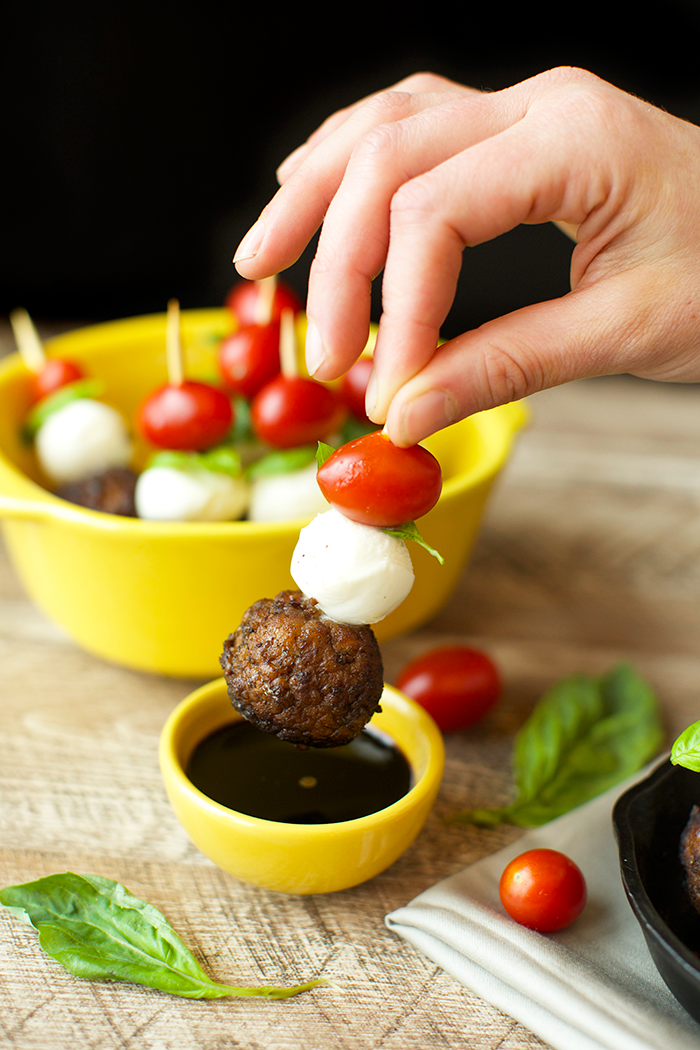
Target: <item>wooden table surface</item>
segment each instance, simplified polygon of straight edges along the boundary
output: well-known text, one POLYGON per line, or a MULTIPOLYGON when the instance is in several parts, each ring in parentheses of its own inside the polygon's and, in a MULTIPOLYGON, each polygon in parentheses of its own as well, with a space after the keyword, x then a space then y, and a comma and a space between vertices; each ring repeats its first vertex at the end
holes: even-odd
POLYGON ((363 886, 338 894, 303 897, 268 893, 223 874, 196 850, 173 816, 162 787, 157 760, 158 732, 172 708, 197 682, 152 676, 110 665, 82 651, 29 603, 4 553, 0 564, 0 886, 66 870, 92 872, 119 880, 161 909, 214 978, 233 984, 291 983, 322 974, 338 983, 286 1001, 237 1000, 197 1003, 129 985, 81 982, 41 952, 33 930, 0 913, 0 1048, 181 1048, 273 1050, 420 1050, 431 1047, 518 1050, 543 1046, 539 1039, 454 981, 385 928, 383 916, 432 884, 513 840, 520 831, 445 825, 440 818, 466 806, 495 804, 509 798, 511 740, 544 688, 574 671, 602 672, 621 658, 631 660, 655 685, 663 702, 669 739, 700 715, 700 388, 659 385, 626 377, 581 381, 531 398, 532 420, 490 501, 472 560, 447 608, 425 629, 382 646, 388 682, 409 657, 436 644, 457 641, 475 644, 495 656, 505 678, 505 696, 495 712, 476 729, 448 737, 446 774, 433 815, 412 847, 390 869, 363 886))

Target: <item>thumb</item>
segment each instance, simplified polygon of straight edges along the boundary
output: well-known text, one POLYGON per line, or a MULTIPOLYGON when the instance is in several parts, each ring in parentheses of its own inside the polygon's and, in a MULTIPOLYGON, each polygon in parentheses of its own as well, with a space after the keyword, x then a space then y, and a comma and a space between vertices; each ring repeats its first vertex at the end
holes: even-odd
POLYGON ((678 291, 683 282, 667 277, 665 295, 657 268, 640 268, 583 285, 559 299, 535 304, 495 319, 440 346, 430 361, 395 393, 387 413, 385 429, 393 442, 406 448, 438 430, 469 415, 578 378, 630 372, 652 378, 686 381, 700 380, 700 342, 692 301, 678 291))

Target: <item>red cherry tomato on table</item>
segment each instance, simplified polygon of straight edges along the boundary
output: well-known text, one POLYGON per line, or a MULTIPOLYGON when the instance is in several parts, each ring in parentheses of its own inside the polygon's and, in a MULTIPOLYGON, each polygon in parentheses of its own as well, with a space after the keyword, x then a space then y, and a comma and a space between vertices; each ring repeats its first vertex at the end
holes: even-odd
POLYGON ((369 357, 360 357, 341 379, 339 390, 339 396, 353 416, 363 422, 369 422, 365 409, 365 399, 368 382, 373 366, 373 359, 369 357))
POLYGON ((379 430, 349 442, 334 452, 318 470, 318 483, 324 496, 333 507, 348 517, 363 524, 384 527, 406 523, 424 515, 437 503, 442 487, 442 475, 438 461, 430 452, 418 445, 408 448, 398 448, 379 430))
POLYGON ((494 664, 487 655, 479 651, 460 646, 451 646, 431 650, 407 664, 396 679, 396 687, 427 710, 444 733, 459 730, 478 722, 494 705, 500 695, 501 687, 500 676, 494 664))
POLYGON ((551 849, 541 848, 523 852, 506 866, 499 884, 499 894, 504 908, 515 921, 531 929, 543 932, 551 932, 562 929, 571 924, 582 913, 587 897, 586 884, 582 873, 576 864, 564 854, 551 849))
POLYGON ((280 334, 279 322, 267 325, 246 325, 223 340, 218 350, 218 362, 220 373, 225 384, 233 392, 247 399, 251 399, 264 385, 280 372, 280 356, 279 352, 280 334))
POLYGON ((147 440, 160 448, 191 451, 201 451, 222 441, 230 430, 233 420, 233 412, 229 398, 220 390, 208 384, 195 381, 186 381, 181 384, 168 384, 155 391, 141 406, 138 417, 141 431, 147 440))
POLYGON ((254 431, 261 441, 278 448, 289 448, 300 445, 313 444, 326 437, 339 426, 345 413, 343 407, 332 389, 311 379, 299 376, 285 376, 281 374, 263 387, 254 398, 251 407, 251 419, 254 431))
POLYGON ((39 373, 32 376, 32 382, 31 397, 34 402, 41 400, 62 387, 84 377, 84 371, 77 363, 67 359, 59 358, 47 358, 43 367, 39 373))
MULTIPOLYGON (((240 280, 230 291, 225 300, 225 305, 234 315, 242 326, 256 324, 260 320, 257 315, 257 300, 260 293, 260 284, 255 281, 240 280)), ((295 314, 302 310, 302 304, 293 289, 283 282, 278 280, 272 302, 272 307, 270 321, 279 322, 283 309, 292 309, 295 314)))

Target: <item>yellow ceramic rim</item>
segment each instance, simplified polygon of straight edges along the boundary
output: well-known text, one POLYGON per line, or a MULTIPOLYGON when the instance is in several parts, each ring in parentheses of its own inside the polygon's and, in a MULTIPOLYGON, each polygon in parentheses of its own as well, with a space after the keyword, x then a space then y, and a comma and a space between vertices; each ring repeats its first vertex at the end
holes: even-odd
MULTIPOLYGON (((426 767, 411 789, 393 804, 373 813, 347 821, 314 825, 302 825, 304 836, 322 837, 334 832, 359 826, 370 827, 384 822, 387 817, 413 808, 434 791, 442 776, 445 756, 443 739, 440 731, 433 719, 421 706, 392 687, 384 685, 383 702, 388 696, 393 705, 404 707, 415 723, 418 731, 423 734, 428 754, 426 767)), ((187 696, 172 712, 162 729, 159 745, 159 759, 164 780, 172 778, 184 792, 194 799, 201 808, 226 817, 238 826, 263 828, 270 825, 291 831, 300 829, 300 825, 254 817, 228 808, 216 802, 200 791, 187 777, 176 755, 174 737, 177 727, 183 718, 214 694, 227 690, 225 679, 221 677, 206 684, 187 696)), ((413 764, 407 756, 412 769, 413 764)), ((383 728, 382 733, 389 735, 383 728)))

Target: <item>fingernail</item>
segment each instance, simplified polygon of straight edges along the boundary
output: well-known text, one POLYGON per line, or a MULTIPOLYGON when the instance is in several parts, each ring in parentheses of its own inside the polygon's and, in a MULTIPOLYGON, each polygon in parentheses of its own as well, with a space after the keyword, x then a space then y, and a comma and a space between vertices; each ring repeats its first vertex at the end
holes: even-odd
POLYGON ((367 415, 371 420, 377 404, 378 386, 374 367, 370 373, 366 390, 365 405, 365 410, 367 415))
POLYGON ((278 167, 276 171, 277 178, 280 183, 290 174, 292 170, 298 166, 298 159, 307 147, 303 145, 296 149, 285 158, 278 167))
POLYGON ((319 330, 313 322, 309 321, 307 329, 305 349, 306 367, 312 377, 325 360, 325 352, 321 336, 319 330))
POLYGON ((402 407, 400 418, 400 433, 403 442, 408 445, 414 444, 441 429, 455 422, 459 417, 459 409, 454 397, 446 391, 438 390, 430 390, 420 395, 402 407))
POLYGON ((233 265, 246 261, 255 257, 261 245, 264 235, 264 226, 261 220, 258 220, 243 238, 239 245, 233 258, 233 265))

